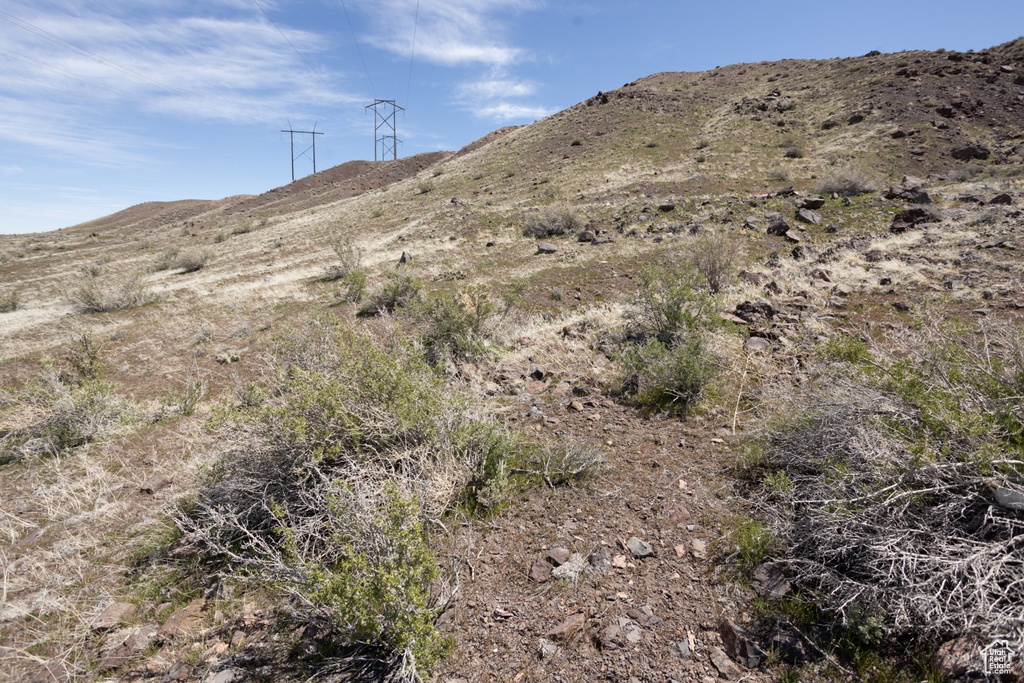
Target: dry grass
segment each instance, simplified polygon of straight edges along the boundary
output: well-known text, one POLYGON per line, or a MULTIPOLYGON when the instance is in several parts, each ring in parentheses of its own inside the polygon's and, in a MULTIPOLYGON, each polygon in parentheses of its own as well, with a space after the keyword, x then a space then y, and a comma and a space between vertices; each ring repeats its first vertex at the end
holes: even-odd
POLYGON ((101 313, 137 307, 159 301, 160 297, 149 290, 142 281, 141 276, 131 276, 118 279, 108 280, 97 278, 89 278, 69 292, 68 298, 73 309, 79 313, 101 313))

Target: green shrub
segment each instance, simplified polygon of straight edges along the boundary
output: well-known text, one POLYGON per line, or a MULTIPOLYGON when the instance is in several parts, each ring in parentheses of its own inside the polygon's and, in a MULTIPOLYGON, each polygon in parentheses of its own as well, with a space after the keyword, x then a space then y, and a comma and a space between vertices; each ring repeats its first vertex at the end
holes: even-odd
POLYGON ((385 312, 391 313, 418 300, 422 287, 422 280, 401 272, 394 272, 389 274, 386 283, 372 294, 369 301, 359 311, 360 316, 374 316, 385 312))
POLYGON ((320 278, 324 281, 332 281, 344 279, 351 273, 360 269, 362 255, 362 251, 353 245, 350 239, 332 241, 332 247, 338 259, 336 263, 326 266, 324 275, 320 278))
POLYGON ((356 269, 346 274, 342 280, 345 287, 343 298, 346 302, 353 303, 357 303, 362 300, 365 293, 367 278, 366 272, 360 269, 356 269))
POLYGON ((688 336, 706 324, 705 317, 713 299, 707 285, 707 280, 693 265, 685 263, 679 266, 654 266, 643 269, 638 276, 638 290, 626 315, 641 336, 651 335, 665 345, 672 345, 678 336, 688 336))
POLYGON ((856 365, 869 363, 872 359, 867 343, 861 339, 844 333, 839 333, 828 339, 819 349, 819 355, 826 360, 836 362, 845 362, 856 365))
POLYGON ((704 278, 707 290, 712 294, 716 294, 729 284, 735 276, 738 250, 734 237, 724 233, 710 234, 706 233, 699 236, 688 248, 686 262, 704 278))
POLYGON ((438 602, 431 595, 440 571, 429 547, 429 527, 458 505, 487 510, 503 504, 511 473, 525 460, 529 446, 494 422, 472 415, 468 400, 446 390, 445 383, 413 345, 398 339, 378 339, 322 321, 281 341, 274 352, 276 374, 270 385, 227 415, 225 442, 233 445, 206 474, 193 501, 178 512, 178 523, 187 541, 205 552, 206 561, 240 580, 270 586, 291 598, 290 608, 297 618, 326 620, 344 643, 368 648, 387 661, 396 680, 420 680, 448 646, 433 624, 438 602))
POLYGON ((170 248, 159 255, 151 267, 152 272, 158 272, 172 269, 178 267, 177 265, 180 252, 179 248, 170 248))
POLYGON ((737 474, 749 486, 748 495, 779 542, 773 559, 804 597, 821 609, 820 625, 843 647, 885 653, 898 642, 899 652, 969 634, 984 640, 1006 637, 1018 648, 1024 645, 1024 617, 1015 606, 1024 603, 1024 548, 1024 512, 1011 501, 1024 493, 1024 345, 1019 330, 923 329, 899 349, 895 359, 873 358, 862 341, 841 334, 820 350, 823 361, 845 364, 835 369, 819 368, 818 378, 785 412, 787 418, 771 426, 738 465, 737 474))
POLYGON ((579 214, 573 208, 566 206, 547 207, 539 212, 528 215, 523 231, 524 236, 538 239, 574 233, 582 227, 583 222, 579 214))
POLYGON ((697 333, 686 339, 677 339, 673 346, 668 346, 655 338, 642 345, 630 345, 621 356, 622 374, 619 391, 634 403, 645 408, 673 413, 683 412, 693 405, 703 394, 706 387, 715 374, 715 366, 701 334, 697 333))
POLYGON ((445 293, 423 301, 414 306, 410 314, 425 327, 422 338, 427 359, 431 364, 438 365, 449 359, 458 362, 480 358, 486 354, 485 325, 497 313, 497 305, 490 300, 488 287, 479 286, 468 289, 461 298, 445 293))

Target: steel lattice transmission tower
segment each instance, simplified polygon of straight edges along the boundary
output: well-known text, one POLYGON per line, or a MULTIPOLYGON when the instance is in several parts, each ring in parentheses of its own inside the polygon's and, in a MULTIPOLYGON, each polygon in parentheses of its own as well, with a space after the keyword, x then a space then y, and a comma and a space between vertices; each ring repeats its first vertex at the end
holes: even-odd
POLYGON ((374 104, 368 105, 363 109, 373 109, 375 116, 374 134, 375 138, 374 147, 374 161, 387 160, 389 156, 393 160, 397 160, 397 144, 401 142, 396 136, 396 112, 400 110, 404 112, 404 108, 396 104, 395 100, 389 100, 375 99, 374 104))

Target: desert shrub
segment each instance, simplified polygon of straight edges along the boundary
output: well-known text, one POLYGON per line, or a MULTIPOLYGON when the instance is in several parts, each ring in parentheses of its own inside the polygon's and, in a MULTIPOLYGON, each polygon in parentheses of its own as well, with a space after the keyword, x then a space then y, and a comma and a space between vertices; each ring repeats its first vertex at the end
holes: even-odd
POLYGON ((435 189, 434 182, 427 180, 418 183, 417 186, 416 194, 421 195, 429 193, 435 189))
POLYGON ((350 272, 345 275, 342 280, 345 287, 343 295, 344 301, 351 303, 357 303, 362 300, 365 293, 367 278, 366 272, 361 269, 357 269, 350 272))
POLYGON ((816 192, 827 195, 834 193, 844 196, 854 196, 874 192, 877 188, 870 175, 863 171, 852 167, 848 167, 834 172, 820 182, 816 188, 816 192))
POLYGON ((0 313, 5 313, 12 312, 19 309, 21 305, 20 294, 19 290, 15 289, 11 289, 0 292, 0 313))
POLYGON ((685 258, 686 262, 705 279, 708 291, 712 294, 716 294, 729 284, 733 278, 736 271, 737 247, 736 242, 725 233, 711 234, 704 233, 689 245, 688 252, 685 258))
POLYGON ((706 277, 685 259, 681 264, 646 268, 640 273, 638 290, 626 314, 629 325, 626 343, 618 353, 622 371, 613 391, 634 403, 648 409, 677 413, 687 410, 702 396, 716 369, 713 357, 706 343, 707 313, 714 299, 706 277))
POLYGON ((485 327, 497 312, 497 304, 490 299, 488 287, 478 286, 470 288, 460 297, 445 293, 419 302, 411 308, 410 315, 419 321, 423 327, 422 339, 427 360, 434 365, 442 364, 445 360, 462 361, 480 358, 486 354, 485 327))
POLYGON ((644 408, 672 413, 682 412, 693 405, 703 394, 716 369, 702 334, 696 330, 693 335, 683 339, 678 337, 670 347, 655 338, 641 345, 630 345, 621 355, 622 375, 618 391, 629 398, 632 402, 644 408))
POLYGON ((793 146, 788 146, 785 148, 784 155, 787 158, 796 159, 803 158, 805 155, 803 148, 794 144, 793 146))
POLYGON ((787 181, 791 178, 789 171, 783 167, 779 166, 768 170, 766 175, 766 179, 774 181, 787 181))
POLYGON ((524 236, 537 239, 573 233, 582 227, 583 222, 579 214, 573 208, 566 206, 547 207, 539 212, 528 215, 523 231, 524 236))
MULTIPOLYGON (((876 647, 895 642, 937 643, 952 637, 1008 638, 1018 651, 1024 644, 1024 543, 1024 411, 1020 399, 1024 385, 1024 355, 1019 332, 976 330, 941 331, 932 329, 903 345, 897 360, 883 360, 851 373, 849 364, 826 373, 784 411, 789 417, 768 429, 737 471, 780 544, 770 555, 799 590, 820 608, 833 635, 876 647)), ((828 359, 859 362, 865 350, 849 341, 820 355, 828 359)))
POLYGON ((152 272, 168 270, 178 267, 178 261, 180 254, 180 250, 176 248, 171 248, 161 253, 156 259, 151 267, 152 272))
POLYGON ((176 259, 176 267, 182 270, 183 273, 189 273, 198 271, 205 267, 213 256, 212 252, 207 249, 193 249, 182 253, 176 259))
POLYGON ((331 245, 337 257, 337 261, 327 266, 321 279, 325 281, 333 281, 343 279, 351 273, 360 269, 362 257, 362 251, 353 245, 349 238, 335 240, 331 245))
POLYGON ((452 393, 415 347, 397 338, 384 341, 321 321, 312 327, 281 341, 274 353, 275 377, 257 399, 232 410, 225 418, 222 443, 230 445, 205 476, 194 499, 178 512, 178 523, 186 540, 238 580, 272 586, 290 598, 290 609, 298 618, 327 621, 340 641, 363 648, 359 655, 381 659, 391 668, 392 680, 420 680, 447 646, 432 624, 447 595, 432 598, 431 587, 446 585, 428 545, 430 525, 460 503, 497 504, 491 492, 506 488, 509 475, 525 458, 528 446, 493 422, 471 414, 468 401, 452 393))
POLYGON ((704 325, 706 312, 713 300, 704 276, 691 265, 685 262, 681 265, 663 267, 659 266, 644 268, 638 276, 638 289, 625 316, 635 328, 634 333, 642 337, 652 336, 665 345, 673 345, 677 338, 689 336, 704 325))
POLYGON ((130 417, 130 406, 114 394, 113 387, 101 379, 103 365, 94 354, 95 348, 89 337, 84 336, 74 342, 64 362, 65 368, 50 360, 44 361, 39 378, 20 392, 4 392, 0 397, 0 419, 7 412, 30 416, 27 425, 20 419, 16 428, 0 428, 0 465, 27 457, 57 456, 111 434, 130 417))
POLYGON ((159 300, 159 296, 148 290, 138 275, 104 281, 98 278, 88 278, 81 284, 71 290, 68 296, 71 305, 77 313, 95 313, 119 310, 145 305, 159 300))
POLYGON ((394 272, 389 274, 386 282, 370 296, 370 300, 358 311, 361 316, 374 316, 385 312, 391 313, 418 300, 422 287, 422 280, 401 272, 394 272))
POLYGON ((595 474, 604 461, 604 450, 597 442, 572 438, 562 438, 531 450, 521 472, 539 477, 551 487, 567 484, 586 478, 595 474))

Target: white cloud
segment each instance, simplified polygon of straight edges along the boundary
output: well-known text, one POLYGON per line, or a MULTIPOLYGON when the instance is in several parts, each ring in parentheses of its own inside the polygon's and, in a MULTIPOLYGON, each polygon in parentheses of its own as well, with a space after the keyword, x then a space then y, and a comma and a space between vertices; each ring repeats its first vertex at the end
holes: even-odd
POLYGON ((398 0, 389 4, 371 0, 364 0, 358 4, 362 11, 369 15, 373 24, 373 31, 368 38, 370 44, 405 58, 413 57, 413 44, 415 36, 414 58, 446 66, 477 64, 488 66, 506 66, 525 60, 528 54, 524 49, 509 44, 505 37, 507 15, 537 8, 541 4, 533 0, 398 0))
POLYGON ((5 177, 9 177, 21 174, 25 171, 19 166, 15 165, 8 165, 6 166, 0 166, 0 176, 5 177))
MULTIPOLYGON (((364 99, 339 91, 340 77, 319 63, 318 57, 327 56, 333 46, 320 34, 281 27, 287 39, 248 2, 219 0, 203 3, 168 3, 149 0, 126 2, 107 0, 103 3, 77 4, 38 3, 32 8, 7 5, 0 11, 0 141, 31 146, 52 155, 70 155, 87 163, 136 164, 144 161, 145 140, 124 132, 141 115, 169 116, 176 119, 225 121, 232 123, 279 123, 290 118, 304 119, 311 107, 331 107, 364 99), (300 57, 289 43, 303 46, 300 57), (316 68, 316 78, 303 58, 316 68)), ((273 4, 265 0, 261 4, 270 12, 273 4)))
POLYGON ((500 102, 492 105, 483 107, 477 110, 480 117, 488 119, 496 123, 511 123, 531 121, 553 114, 553 110, 544 107, 504 102, 500 102))
POLYGON ((533 95, 536 89, 532 83, 505 78, 491 77, 463 84, 460 89, 460 96, 467 99, 474 98, 482 98, 491 99, 505 97, 525 97, 533 95))

